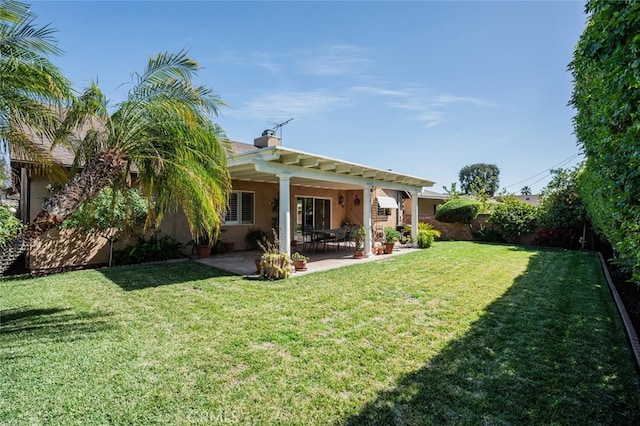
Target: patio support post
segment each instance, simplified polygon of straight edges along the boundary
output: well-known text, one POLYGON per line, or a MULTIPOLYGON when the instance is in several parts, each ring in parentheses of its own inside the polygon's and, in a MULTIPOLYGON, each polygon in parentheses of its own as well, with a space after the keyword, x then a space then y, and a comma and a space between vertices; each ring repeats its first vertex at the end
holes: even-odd
POLYGON ((279 182, 279 230, 278 234, 279 242, 279 249, 281 253, 287 253, 287 255, 291 256, 291 238, 290 215, 290 174, 278 174, 279 182))
POLYGON ((372 252, 372 199, 371 195, 372 185, 365 185, 363 192, 363 209, 365 233, 364 250, 365 252, 364 257, 370 257, 373 255, 372 252))
POLYGON ((411 223, 411 237, 413 242, 412 247, 418 247, 417 241, 418 229, 418 221, 419 217, 418 216, 419 206, 418 193, 415 191, 410 191, 410 195, 412 199, 412 203, 411 204, 412 208, 411 223))

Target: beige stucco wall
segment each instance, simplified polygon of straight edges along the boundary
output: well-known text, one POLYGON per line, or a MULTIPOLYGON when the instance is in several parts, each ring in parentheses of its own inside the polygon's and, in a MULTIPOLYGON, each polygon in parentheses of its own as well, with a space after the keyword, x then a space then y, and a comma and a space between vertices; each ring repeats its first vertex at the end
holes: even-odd
MULTIPOLYGON (((27 267, 31 270, 45 270, 63 268, 73 268, 87 266, 105 265, 109 264, 110 245, 107 237, 108 233, 81 233, 74 230, 60 230, 54 229, 41 236, 32 244, 27 253, 27 267)), ((120 240, 114 243, 114 250, 126 247, 127 241, 120 240)))
MULTIPOLYGON (((422 198, 418 198, 418 222, 425 222, 429 218, 433 217, 435 213, 435 209, 437 205, 445 204, 445 200, 441 200, 422 198)), ((402 223, 405 224, 411 224, 412 208, 413 199, 410 198, 405 200, 404 207, 404 213, 402 223)))
MULTIPOLYGON (((83 234, 67 230, 54 230, 40 237, 30 249, 28 257, 28 266, 32 270, 107 264, 109 260, 109 240, 97 234, 83 234)), ((290 189, 291 235, 295 235, 296 219, 295 200, 299 197, 309 197, 322 198, 331 200, 331 228, 338 228, 345 222, 363 226, 364 199, 363 190, 345 190, 316 188, 297 185, 293 182, 290 189), (339 203, 340 196, 344 197, 344 206, 339 203)), ((220 237, 226 242, 233 242, 235 251, 246 249, 245 236, 251 228, 259 228, 270 234, 272 227, 272 219, 277 216, 278 206, 273 206, 279 196, 279 186, 274 184, 233 180, 232 185, 234 190, 255 192, 255 212, 253 224, 225 225, 220 237)), ((167 235, 184 244, 190 243, 192 238, 185 215, 182 211, 165 214, 159 228, 160 236, 167 235)), ((377 216, 376 194, 397 199, 397 191, 377 188, 372 194, 373 229, 380 240, 384 226, 397 226, 399 210, 392 209, 390 216, 377 216)), ((31 180, 31 191, 29 216, 32 220, 40 212, 43 202, 51 195, 46 188, 48 181, 41 177, 34 176, 31 180)), ((121 240, 114 243, 114 249, 124 248, 130 242, 121 240)), ((191 254, 191 247, 185 246, 185 254, 191 254)))
POLYGON ((50 181, 41 176, 30 176, 30 189, 29 212, 28 217, 30 221, 33 220, 42 209, 44 202, 53 195, 46 188, 50 181))
MULTIPOLYGON (((244 239, 250 228, 258 228, 270 234, 274 219, 278 214, 278 206, 274 205, 279 197, 279 186, 275 184, 243 181, 232 181, 233 190, 254 192, 255 209, 254 224, 224 225, 222 237, 225 242, 234 242, 234 250, 241 250, 246 248, 244 239)), ((353 202, 354 196, 351 191, 307 187, 292 184, 290 188, 291 235, 295 235, 296 218, 295 201, 297 197, 310 197, 323 198, 331 200, 331 228, 340 227, 343 221, 348 220, 347 217, 357 216, 357 209, 353 202), (339 204, 340 195, 345 197, 345 207, 339 204)), ((358 198, 362 199, 362 191, 355 191, 360 193, 358 198)), ((362 221, 360 212, 360 223, 362 221)))

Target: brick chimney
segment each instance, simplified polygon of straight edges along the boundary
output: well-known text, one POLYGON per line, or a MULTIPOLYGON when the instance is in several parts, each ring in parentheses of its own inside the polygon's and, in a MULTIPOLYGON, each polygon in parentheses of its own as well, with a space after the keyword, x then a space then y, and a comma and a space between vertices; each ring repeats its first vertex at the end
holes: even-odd
POLYGON ((262 136, 254 139, 254 146, 262 148, 266 147, 281 146, 281 138, 277 137, 274 131, 270 129, 266 129, 268 130, 263 131, 262 136))

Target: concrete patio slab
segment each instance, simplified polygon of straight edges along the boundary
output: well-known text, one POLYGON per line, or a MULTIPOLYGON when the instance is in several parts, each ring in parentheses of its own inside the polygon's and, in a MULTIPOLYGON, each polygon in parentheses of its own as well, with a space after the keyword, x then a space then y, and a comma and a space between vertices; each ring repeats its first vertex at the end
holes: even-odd
MULTIPOLYGON (((375 261, 380 261, 395 256, 409 253, 421 249, 410 248, 398 245, 397 244, 392 254, 386 254, 373 256, 361 259, 354 259, 351 252, 343 251, 330 251, 326 253, 305 254, 309 256, 309 260, 307 264, 307 271, 299 271, 292 273, 291 277, 338 268, 351 265, 375 261)), ((240 251, 222 254, 217 254, 205 259, 196 259, 198 262, 240 275, 257 277, 255 260, 260 258, 263 252, 260 250, 252 251, 240 251)))

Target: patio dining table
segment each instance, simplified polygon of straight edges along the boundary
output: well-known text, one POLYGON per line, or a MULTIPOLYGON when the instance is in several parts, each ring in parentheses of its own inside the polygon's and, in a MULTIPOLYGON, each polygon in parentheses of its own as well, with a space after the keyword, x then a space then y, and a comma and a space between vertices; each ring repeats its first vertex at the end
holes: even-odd
POLYGON ((315 253, 319 244, 322 244, 324 247, 324 252, 327 253, 327 243, 335 243, 336 245, 335 249, 337 251, 339 247, 339 243, 346 241, 349 231, 347 228, 336 228, 332 229, 313 229, 311 232, 311 237, 312 247, 313 253, 315 253))

